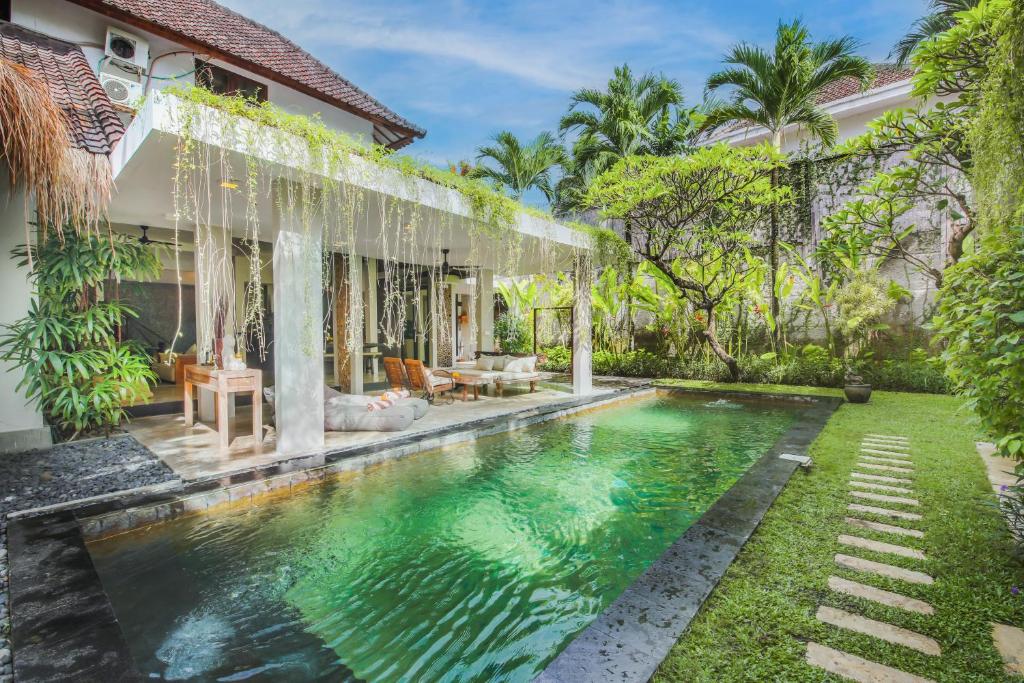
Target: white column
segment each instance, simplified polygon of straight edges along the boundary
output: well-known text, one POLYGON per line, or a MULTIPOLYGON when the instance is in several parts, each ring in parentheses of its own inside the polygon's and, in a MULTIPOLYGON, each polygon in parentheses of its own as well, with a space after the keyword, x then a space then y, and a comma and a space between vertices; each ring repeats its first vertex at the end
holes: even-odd
MULTIPOLYGON (((0 291, 4 292, 0 300, 0 325, 8 325, 27 315, 33 296, 28 267, 20 268, 10 257, 11 250, 20 244, 24 244, 29 231, 35 232, 35 228, 26 225, 26 217, 31 216, 23 188, 10 188, 8 167, 0 160, 0 265, 0 291)), ((0 361, 0 454, 50 446, 50 429, 45 426, 40 409, 26 400, 24 389, 16 388, 23 377, 23 369, 14 361, 0 361)))
POLYGON ((479 269, 477 276, 476 311, 477 315, 477 348, 482 352, 489 352, 494 350, 494 335, 493 331, 494 325, 493 313, 494 309, 494 297, 493 270, 487 269, 479 269))
POLYGON ((593 278, 592 268, 589 254, 581 254, 576 257, 574 264, 574 286, 573 309, 574 321, 572 359, 573 391, 574 395, 584 395, 592 392, 592 331, 591 286, 593 278))
POLYGON ((272 225, 274 233, 273 273, 274 281, 274 342, 275 404, 274 408, 278 453, 298 453, 322 448, 324 441, 324 363, 322 259, 322 241, 318 226, 303 225, 301 200, 297 197, 300 187, 276 184, 272 225), (296 197, 288 198, 289 189, 296 197))

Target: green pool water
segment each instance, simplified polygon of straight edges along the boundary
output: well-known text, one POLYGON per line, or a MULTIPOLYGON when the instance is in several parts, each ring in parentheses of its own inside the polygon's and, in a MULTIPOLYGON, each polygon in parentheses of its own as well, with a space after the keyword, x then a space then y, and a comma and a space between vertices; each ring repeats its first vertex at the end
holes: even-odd
POLYGON ((660 396, 634 401, 382 465, 246 509, 182 519, 89 545, 93 558, 141 672, 156 680, 209 680, 528 681, 682 533, 769 448, 797 417, 793 405, 660 396))

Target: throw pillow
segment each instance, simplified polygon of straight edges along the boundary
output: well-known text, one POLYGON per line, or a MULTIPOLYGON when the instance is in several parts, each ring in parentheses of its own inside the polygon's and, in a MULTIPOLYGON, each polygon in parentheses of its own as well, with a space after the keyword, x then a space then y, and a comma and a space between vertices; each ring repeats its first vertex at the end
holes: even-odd
POLYGON ((490 371, 494 369, 495 356, 490 356, 482 355, 477 359, 475 367, 477 370, 490 371))
POLYGON ((495 356, 493 364, 492 369, 498 371, 504 371, 506 365, 510 358, 511 357, 503 355, 501 356, 495 356))

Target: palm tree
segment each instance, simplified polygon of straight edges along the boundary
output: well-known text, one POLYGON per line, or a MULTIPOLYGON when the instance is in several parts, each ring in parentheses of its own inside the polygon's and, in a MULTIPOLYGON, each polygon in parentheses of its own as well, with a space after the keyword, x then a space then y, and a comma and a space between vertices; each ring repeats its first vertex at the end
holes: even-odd
MULTIPOLYGON (((636 78, 627 64, 615 68, 606 90, 588 88, 580 89, 573 94, 568 112, 560 120, 560 133, 579 132, 573 147, 572 161, 558 187, 557 211, 568 213, 586 210, 584 198, 592 180, 625 157, 635 155, 670 155, 682 152, 692 143, 698 131, 693 111, 682 111, 683 99, 681 87, 675 80, 649 73, 636 78)), ((632 229, 627 221, 623 231, 624 240, 632 246, 632 229)), ((632 343, 633 322, 630 316, 627 329, 632 343)))
MULTIPOLYGON (((868 61, 854 54, 859 44, 850 36, 813 43, 807 29, 798 19, 789 24, 779 23, 772 52, 744 42, 734 46, 724 60, 730 66, 710 76, 707 83, 708 94, 729 85, 734 90, 727 101, 714 104, 708 112, 705 130, 732 123, 741 123, 759 126, 767 130, 777 151, 781 151, 783 130, 790 126, 801 126, 827 146, 834 145, 838 127, 834 119, 817 104, 818 95, 828 86, 842 79, 855 78, 866 88, 873 79, 873 69, 868 61)), ((779 210, 773 209, 768 240, 770 267, 771 312, 776 322, 774 335, 778 336, 779 302, 776 292, 776 280, 779 263, 778 236, 779 210)), ((778 171, 773 171, 772 182, 776 187, 779 182, 778 171)))
POLYGON ((493 137, 494 144, 478 148, 477 160, 491 159, 495 166, 479 165, 470 173, 474 177, 488 180, 498 188, 507 191, 515 200, 520 200, 525 193, 532 189, 539 189, 550 202, 555 198, 551 175, 552 170, 562 165, 566 159, 565 150, 551 133, 543 132, 525 145, 510 131, 502 131, 493 137))
POLYGON ((952 28, 956 23, 955 13, 969 10, 979 5, 979 0, 931 0, 929 13, 915 21, 906 35, 898 41, 890 53, 890 57, 895 59, 898 66, 906 66, 910 61, 911 55, 918 45, 952 28))

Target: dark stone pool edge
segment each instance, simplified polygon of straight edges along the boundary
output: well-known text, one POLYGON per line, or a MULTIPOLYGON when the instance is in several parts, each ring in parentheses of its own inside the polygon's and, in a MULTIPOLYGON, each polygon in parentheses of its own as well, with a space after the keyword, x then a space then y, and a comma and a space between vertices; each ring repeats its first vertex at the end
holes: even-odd
POLYGON ((648 681, 690 624, 700 608, 759 524, 766 512, 799 466, 797 461, 779 458, 781 454, 807 455, 807 450, 842 401, 838 398, 797 395, 764 395, 745 392, 709 391, 657 386, 657 390, 680 394, 707 393, 802 401, 808 404, 800 418, 757 462, 638 578, 555 658, 533 683, 576 683, 604 681, 648 681))

